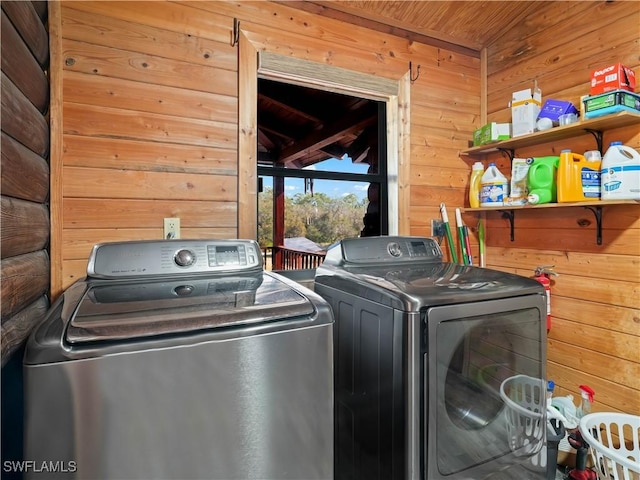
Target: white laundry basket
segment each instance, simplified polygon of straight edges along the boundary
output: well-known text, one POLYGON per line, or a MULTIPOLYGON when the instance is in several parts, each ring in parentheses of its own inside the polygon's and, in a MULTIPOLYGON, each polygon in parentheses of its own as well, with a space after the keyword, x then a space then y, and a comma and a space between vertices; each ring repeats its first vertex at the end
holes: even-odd
POLYGON ((594 462, 596 471, 600 480, 640 480, 640 416, 611 412, 600 412, 586 415, 580 419, 579 429, 584 439, 590 446, 590 453, 594 462))
POLYGON ((500 386, 500 396, 507 406, 505 410, 507 418, 507 431, 510 449, 518 456, 531 456, 531 466, 535 469, 544 470, 546 466, 546 451, 542 450, 545 437, 545 428, 546 394, 545 383, 542 379, 521 375, 517 375, 505 379, 500 386))

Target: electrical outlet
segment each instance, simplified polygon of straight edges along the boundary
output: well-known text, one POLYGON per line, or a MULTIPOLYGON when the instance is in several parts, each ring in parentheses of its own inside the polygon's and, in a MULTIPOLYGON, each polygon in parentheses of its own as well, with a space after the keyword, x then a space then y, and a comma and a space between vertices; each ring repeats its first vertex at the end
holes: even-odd
POLYGON ((431 236, 436 237, 444 237, 445 235, 444 223, 441 220, 433 219, 431 221, 431 236))
POLYGON ((180 218, 164 218, 164 239, 180 239, 180 218))

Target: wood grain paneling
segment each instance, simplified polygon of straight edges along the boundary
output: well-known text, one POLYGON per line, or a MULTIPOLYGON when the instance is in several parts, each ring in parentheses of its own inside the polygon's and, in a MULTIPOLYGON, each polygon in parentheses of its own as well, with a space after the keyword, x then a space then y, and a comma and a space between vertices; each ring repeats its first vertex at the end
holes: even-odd
POLYGON ((224 119, 217 121, 185 118, 120 109, 65 103, 64 108, 64 124, 65 134, 95 137, 106 137, 122 139, 141 139, 157 142, 220 148, 237 148, 237 128, 235 124, 229 123, 224 119))
MULTIPOLYGON (((531 85, 537 77, 544 95, 576 102, 586 91, 592 65, 616 56, 636 67, 639 61, 630 55, 637 42, 632 28, 637 9, 632 2, 541 2, 525 24, 503 32, 500 41, 487 46, 483 60, 477 55, 465 55, 295 9, 282 2, 155 2, 152 9, 147 2, 66 2, 60 18, 64 108, 59 139, 63 144, 59 210, 60 245, 54 251, 60 257, 59 288, 85 275, 87 251, 93 241, 152 238, 161 235, 162 217, 181 217, 182 231, 196 237, 237 232, 249 235, 244 221, 256 208, 237 195, 237 189, 255 189, 253 170, 245 168, 251 151, 238 151, 238 134, 253 138, 251 119, 241 124, 237 110, 244 111, 255 88, 250 77, 238 76, 237 68, 254 71, 253 53, 262 52, 325 64, 395 81, 406 78, 410 63, 421 66, 420 77, 409 85, 410 134, 403 140, 410 151, 410 165, 403 165, 410 179, 402 188, 409 202, 400 206, 401 227, 412 234, 430 235, 430 219, 440 217, 438 205, 445 201, 451 216, 455 208, 467 205, 467 185, 471 158, 458 156, 466 148, 474 130, 487 120, 510 121, 510 92, 531 85), (241 46, 230 44, 234 17, 241 21, 241 46), (567 42, 566 36, 551 34, 560 24, 581 42, 567 42), (250 54, 239 57, 238 48, 250 54)), ((638 397, 637 384, 627 376, 638 363, 631 346, 637 338, 638 263, 640 232, 637 206, 604 207, 603 246, 596 245, 594 214, 579 207, 516 212, 515 241, 509 241, 509 224, 496 213, 487 214, 487 258, 491 267, 530 276, 536 265, 553 263, 561 274, 554 286, 556 323, 549 334, 549 372, 563 392, 577 393, 577 384, 592 384, 602 402, 596 408, 640 412, 633 400, 638 397), (587 346, 570 334, 581 324, 587 346), (606 366, 619 367, 615 377, 603 377, 606 366), (599 348, 598 338, 608 345, 599 348), (572 355, 580 361, 571 365, 572 355)), ((568 147, 579 152, 595 148, 592 135, 586 134, 575 139, 522 149, 518 156, 549 155, 568 147)), ((605 142, 619 139, 632 146, 640 146, 637 126, 605 134, 605 142)), ((477 258, 476 214, 465 213, 464 218, 472 231, 473 252, 477 258)), ((510 162, 498 153, 482 159, 495 161, 506 174, 510 162)))
MULTIPOLYGON (((561 318, 605 329, 609 331, 621 332, 637 336, 640 325, 640 316, 637 309, 631 308, 619 307, 597 302, 582 298, 578 299, 565 297, 555 295, 552 301, 552 312, 554 317, 561 318)), ((559 329, 552 329, 550 333, 550 338, 554 338, 559 329)))
MULTIPOLYGON (((579 393, 578 386, 573 384, 577 379, 594 389, 596 393, 592 411, 609 411, 629 413, 637 412, 638 402, 637 389, 623 385, 610 380, 608 376, 604 377, 591 374, 591 365, 596 363, 596 359, 591 357, 583 358, 579 365, 567 355, 558 354, 558 360, 554 359, 556 352, 562 352, 564 345, 550 340, 548 348, 549 353, 548 368, 548 377, 554 379, 556 386, 554 395, 560 396, 573 395, 574 401, 579 393)), ((615 357, 611 357, 608 364, 612 368, 617 368, 620 360, 616 361, 615 357)))
POLYGON ((539 18, 534 21, 546 23, 534 26, 535 35, 529 35, 525 40, 527 47, 522 45, 522 39, 512 33, 506 35, 499 44, 489 48, 491 58, 502 59, 509 48, 524 51, 516 61, 491 62, 490 77, 494 94, 490 95, 489 112, 506 107, 513 91, 530 87, 534 78, 538 80, 544 97, 559 98, 578 103, 580 95, 588 94, 591 71, 620 61, 631 68, 637 68, 640 63, 638 59, 637 26, 640 22, 640 13, 634 2, 606 2, 590 5, 579 2, 555 2, 556 6, 548 5, 553 14, 557 8, 567 8, 581 11, 576 15, 567 17, 563 14, 555 17, 561 22, 562 28, 581 40, 574 48, 567 48, 566 38, 562 35, 557 35, 553 29, 554 23, 549 24, 539 18), (586 15, 599 18, 597 24, 583 21, 586 15))
POLYGON ((579 356, 584 355, 597 355, 601 357, 608 357, 608 361, 601 361, 593 362, 591 373, 596 373, 622 384, 626 384, 635 388, 640 388, 640 377, 630 373, 637 368, 635 364, 640 363, 640 351, 637 347, 637 335, 614 331, 606 328, 590 325, 580 322, 573 322, 554 317, 555 332, 552 337, 553 341, 568 344, 563 354, 579 356), (620 362, 618 368, 611 368, 617 358, 625 360, 627 362, 620 362), (575 346, 575 340, 576 335, 580 338, 580 346, 575 346), (611 369, 610 374, 605 373, 605 369, 611 369))
MULTIPOLYGON (((152 9, 148 1, 128 1, 125 9, 121 1, 93 1, 72 2, 71 7, 76 10, 80 10, 93 14, 94 21, 99 23, 102 18, 114 18, 130 22, 137 26, 149 26, 164 30, 177 32, 187 37, 203 38, 223 43, 227 42, 231 44, 232 23, 229 18, 215 14, 211 15, 204 15, 201 11, 193 10, 188 4, 176 2, 154 2, 152 9)), ((223 3, 214 3, 214 7, 218 8, 223 3)))
MULTIPOLYGON (((239 34, 238 41, 238 90, 247 93, 241 96, 238 101, 239 112, 238 119, 238 133, 239 137, 238 150, 238 189, 257 195, 257 139, 258 135, 257 122, 257 78, 258 62, 253 60, 259 58, 254 46, 244 36, 239 34)), ((258 213, 258 204, 253 201, 254 195, 238 195, 238 236, 251 238, 255 235, 253 226, 258 213)))
POLYGON ((134 170, 143 170, 163 172, 175 172, 226 175, 237 175, 237 152, 232 149, 224 149, 201 146, 164 143, 161 146, 157 143, 144 140, 131 140, 67 135, 64 139, 64 147, 65 163, 70 166, 79 166, 109 169, 134 170))
POLYGON ((121 199, 177 200, 196 200, 206 202, 217 202, 236 201, 236 177, 227 176, 164 172, 108 170, 79 167, 65 167, 63 175, 70 180, 65 182, 63 190, 65 198, 81 198, 85 196, 87 191, 91 192, 92 198, 121 199))
POLYGON ((468 183, 469 177, 468 169, 464 168, 455 168, 441 167, 436 169, 431 166, 421 165, 414 165, 412 169, 412 185, 416 186, 423 185, 433 185, 442 186, 460 189, 464 189, 468 183))
POLYGON ((237 88, 236 83, 236 72, 232 71, 192 64, 185 61, 168 59, 158 56, 94 45, 63 39, 63 50, 65 70, 90 74, 119 78, 219 94, 235 96, 237 88))
MULTIPOLYGON (((640 327, 640 205, 603 206, 602 245, 596 245, 596 222, 593 213, 580 207, 517 211, 515 215, 515 241, 509 241, 509 223, 497 213, 487 213, 487 258, 490 266, 531 276, 536 265, 554 265, 560 276, 552 279, 552 323, 548 346, 548 376, 556 382, 558 395, 579 395, 578 385, 587 384, 596 390, 595 412, 609 410, 640 414, 640 384, 638 380, 640 327)), ((588 94, 591 70, 619 61, 639 72, 637 26, 640 22, 640 10, 636 2, 547 2, 541 8, 540 15, 531 16, 527 31, 508 31, 500 41, 488 47, 488 121, 510 121, 510 112, 506 103, 513 91, 528 87, 537 79, 545 98, 568 100, 579 106, 580 96, 588 94), (576 42, 567 42, 566 36, 556 34, 558 28, 571 33, 576 42), (598 19, 585 23, 584 18, 598 19)), ((579 153, 596 148, 593 137, 586 133, 577 137, 521 149, 516 152, 518 157, 552 155, 567 147, 579 153)), ((619 140, 635 148, 640 148, 640 129, 635 125, 604 133, 604 149, 611 141, 619 140)), ((498 161, 503 172, 509 172, 508 163, 498 154, 487 157, 485 161, 498 161)))
POLYGON ((65 76, 63 95, 67 103, 82 103, 90 99, 91 105, 123 109, 133 109, 137 111, 204 120, 227 119, 229 123, 237 123, 237 109, 238 102, 236 96, 231 96, 158 85, 151 89, 147 83, 132 81, 66 71, 65 76))
POLYGON ((524 264, 532 264, 541 265, 547 262, 554 265, 556 271, 585 278, 618 280, 622 278, 630 281, 640 282, 640 255, 618 255, 601 253, 597 255, 590 253, 585 253, 569 251, 522 249, 510 246, 510 248, 492 247, 492 254, 495 258, 494 263, 506 267, 519 268, 524 264))
MULTIPOLYGON (((96 13, 74 9, 86 7, 87 3, 67 3, 63 7, 65 38, 122 50, 133 51, 189 63, 235 71, 237 67, 236 49, 231 45, 227 38, 223 42, 147 25, 141 22, 141 18, 129 19, 132 21, 124 21, 114 17, 115 12, 111 10, 102 18, 99 26, 95 24, 96 13)), ((164 8, 163 4, 157 3, 160 9, 164 8)))
POLYGON ((237 205, 233 202, 214 202, 162 200, 128 200, 87 198, 83 199, 70 198, 65 200, 63 207, 66 212, 73 212, 69 215, 65 215, 63 227, 68 228, 90 229, 97 228, 157 228, 163 224, 163 217, 181 217, 181 228, 193 228, 232 227, 236 226, 237 205))

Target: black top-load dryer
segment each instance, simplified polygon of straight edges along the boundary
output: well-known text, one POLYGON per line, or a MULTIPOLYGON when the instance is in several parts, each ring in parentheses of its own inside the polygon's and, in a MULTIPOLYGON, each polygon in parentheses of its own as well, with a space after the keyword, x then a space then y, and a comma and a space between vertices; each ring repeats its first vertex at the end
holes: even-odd
POLYGON ((430 238, 388 236, 345 239, 330 248, 323 264, 317 269, 314 289, 331 304, 336 323, 334 331, 336 479, 380 480, 545 479, 545 413, 546 307, 544 290, 537 281, 505 272, 443 262, 439 244, 430 238))

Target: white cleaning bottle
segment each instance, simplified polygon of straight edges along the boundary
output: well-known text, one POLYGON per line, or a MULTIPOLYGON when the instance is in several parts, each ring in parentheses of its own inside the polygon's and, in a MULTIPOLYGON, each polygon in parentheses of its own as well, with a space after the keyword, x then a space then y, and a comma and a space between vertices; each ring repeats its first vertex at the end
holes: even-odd
POLYGON ((623 145, 622 142, 617 141, 611 143, 604 156, 600 168, 601 200, 621 200, 625 199, 636 200, 640 199, 640 154, 631 147, 623 145))
POLYGON ((491 163, 481 178, 481 184, 480 207, 490 207, 503 206, 505 200, 508 196, 508 182, 506 177, 500 172, 495 163, 491 163))
POLYGON ((593 402, 595 393, 593 389, 586 385, 580 385, 579 388, 581 395, 581 401, 580 405, 577 410, 576 415, 579 418, 591 413, 591 406, 593 402))

